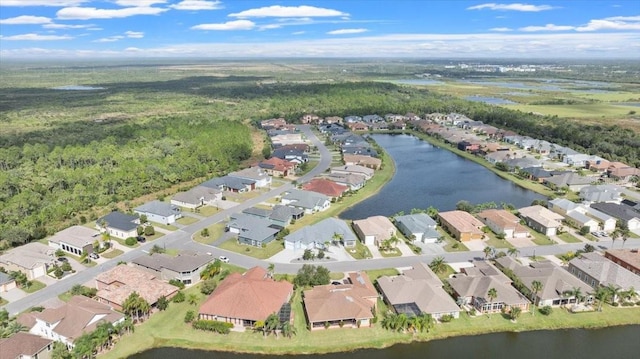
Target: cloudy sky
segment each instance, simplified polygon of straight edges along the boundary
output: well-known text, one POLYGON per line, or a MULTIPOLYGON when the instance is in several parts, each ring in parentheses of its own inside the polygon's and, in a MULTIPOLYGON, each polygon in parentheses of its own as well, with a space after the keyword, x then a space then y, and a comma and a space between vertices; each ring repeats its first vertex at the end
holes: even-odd
POLYGON ((385 0, 261 1, 238 0, 0 0, 0 58, 180 57, 418 57, 431 58, 454 57, 580 58, 640 58, 640 0, 488 2, 480 1, 385 0))

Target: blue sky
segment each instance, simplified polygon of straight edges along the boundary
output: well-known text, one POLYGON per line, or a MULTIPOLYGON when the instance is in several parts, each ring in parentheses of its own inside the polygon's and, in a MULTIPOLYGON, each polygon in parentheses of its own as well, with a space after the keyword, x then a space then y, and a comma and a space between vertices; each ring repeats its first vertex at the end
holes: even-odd
POLYGON ((640 58, 640 0, 488 2, 484 1, 370 0, 280 1, 218 0, 0 0, 0 58, 195 57, 410 57, 433 58, 462 57, 565 58, 640 58))

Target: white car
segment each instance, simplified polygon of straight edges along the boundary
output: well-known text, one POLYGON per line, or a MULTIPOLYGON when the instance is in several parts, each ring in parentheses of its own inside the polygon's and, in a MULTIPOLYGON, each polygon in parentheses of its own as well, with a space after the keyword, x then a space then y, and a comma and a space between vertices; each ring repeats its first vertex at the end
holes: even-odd
POLYGON ((218 260, 219 259, 222 262, 227 263, 229 262, 229 258, 225 256, 219 256, 218 260))
POLYGON ((91 259, 98 259, 99 257, 100 256, 96 253, 90 253, 89 256, 91 259))

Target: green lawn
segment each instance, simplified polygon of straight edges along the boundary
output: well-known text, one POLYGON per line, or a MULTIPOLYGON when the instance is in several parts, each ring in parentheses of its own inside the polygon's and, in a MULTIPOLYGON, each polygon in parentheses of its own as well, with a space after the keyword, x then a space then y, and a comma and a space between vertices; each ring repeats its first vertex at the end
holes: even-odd
POLYGON ((187 216, 183 216, 183 217, 177 220, 177 223, 184 225, 189 225, 194 223, 199 222, 199 219, 192 217, 187 216))
POLYGON ((578 243, 582 242, 582 241, 571 234, 567 232, 560 234, 557 236, 563 241, 567 243, 578 243))
POLYGON ((436 273, 438 277, 442 280, 449 278, 449 276, 456 273, 454 269, 451 266, 447 265, 446 264, 446 269, 444 272, 436 273))
POLYGON ((202 237, 201 231, 194 234, 193 239, 197 242, 205 244, 211 244, 217 240, 222 236, 224 232, 225 224, 221 222, 212 225, 208 227, 209 235, 208 237, 202 237))
POLYGON ((456 252, 469 251, 469 249, 462 243, 453 238, 450 234, 443 230, 439 229, 438 228, 438 232, 442 235, 442 240, 446 243, 443 247, 445 251, 450 252, 456 252))
POLYGON ((598 242, 599 240, 599 239, 590 233, 587 234, 583 236, 589 240, 589 241, 598 242))
POLYGON ((101 255, 102 257, 110 259, 114 258, 124 253, 122 250, 114 248, 111 249, 111 250, 104 252, 101 255))
POLYGON ((509 248, 513 248, 513 245, 510 243, 505 239, 498 239, 495 235, 494 233, 488 233, 487 235, 488 239, 486 240, 485 241, 486 245, 498 249, 503 248, 507 249, 509 248))
POLYGON ((528 105, 524 104, 510 105, 504 105, 503 107, 519 110, 525 112, 529 112, 540 113, 546 115, 556 115, 560 117, 581 118, 605 118, 609 117, 613 118, 626 117, 630 111, 637 111, 637 107, 616 105, 605 103, 599 103, 595 104, 558 105, 528 105))
POLYGON ((529 233, 530 233, 532 237, 531 239, 535 244, 540 245, 551 245, 556 243, 553 241, 548 237, 530 228, 529 229, 529 233))
POLYGON ((384 276, 395 276, 399 274, 398 270, 394 268, 386 268, 382 269, 368 270, 365 271, 371 281, 371 282, 375 282, 379 277, 384 276))
POLYGON ((174 231, 178 230, 178 227, 172 225, 168 225, 150 221, 149 223, 154 227, 162 228, 170 231, 174 231))
POLYGON ((127 247, 132 248, 138 247, 139 245, 137 241, 136 242, 135 244, 131 245, 127 245, 125 241, 125 240, 118 238, 111 238, 111 240, 115 240, 116 241, 120 244, 127 247))
POLYGON ((37 280, 31 280, 31 286, 27 288, 22 288, 24 292, 29 293, 33 293, 46 287, 46 284, 43 283, 37 280))
POLYGON ((269 258, 278 253, 284 249, 284 243, 280 241, 274 240, 267 244, 265 248, 257 247, 238 243, 237 238, 232 238, 219 245, 220 248, 234 252, 252 257, 259 259, 265 259, 269 258))
POLYGON ((370 250, 363 244, 358 240, 356 241, 356 245, 354 248, 350 248, 346 249, 347 253, 353 257, 353 258, 358 260, 372 258, 372 256, 370 250))
POLYGON ((394 248, 388 251, 380 251, 381 256, 386 258, 393 257, 397 257, 402 256, 402 252, 398 249, 396 248, 394 248))
POLYGON ((208 217, 220 212, 220 209, 216 207, 208 206, 203 206, 199 208, 194 212, 202 216, 208 217))

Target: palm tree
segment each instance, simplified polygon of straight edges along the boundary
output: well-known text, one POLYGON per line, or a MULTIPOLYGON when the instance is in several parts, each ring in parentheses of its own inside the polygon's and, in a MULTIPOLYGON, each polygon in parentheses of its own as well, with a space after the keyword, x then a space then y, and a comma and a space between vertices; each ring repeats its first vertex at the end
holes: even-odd
POLYGON ((517 248, 513 247, 514 248, 509 248, 507 252, 510 256, 516 257, 518 256, 520 252, 517 248))
POLYGON ((511 307, 509 314, 511 320, 516 321, 516 320, 519 316, 521 314, 522 310, 520 307, 511 307))
POLYGON ((409 319, 405 313, 400 313, 402 314, 397 315, 396 322, 396 330, 399 332, 403 332, 407 330, 409 323, 409 319))
POLYGON ((611 284, 606 287, 606 288, 611 298, 611 303, 617 302, 619 298, 618 298, 621 293, 621 288, 618 287, 613 284, 611 284))
POLYGON ((391 248, 395 248, 395 246, 401 241, 395 236, 393 236, 387 240, 390 242, 388 242, 391 248))
POLYGON ((441 256, 437 256, 429 263, 429 267, 433 272, 437 274, 440 273, 445 273, 447 270, 447 265, 443 257, 441 256))
POLYGON ((583 295, 580 287, 573 287, 571 291, 570 290, 571 296, 573 296, 576 300, 576 304, 580 302, 581 302, 584 297, 583 295))
POLYGON ((432 315, 427 313, 423 313, 417 317, 421 332, 424 331, 428 332, 432 329, 434 325, 434 321, 432 315))
POLYGON ((217 258, 213 263, 209 263, 203 270, 200 274, 200 279, 205 280, 212 279, 215 275, 219 273, 221 269, 221 261, 217 258))
POLYGON ((493 255, 495 251, 493 247, 488 246, 483 249, 483 251, 485 256, 485 260, 492 256, 493 255))
POLYGON ((490 309, 487 314, 491 313, 490 312, 493 308, 492 304, 494 299, 496 299, 498 294, 496 289, 492 287, 488 290, 487 295, 489 299, 490 309))
POLYGON ((343 238, 343 235, 339 233, 335 232, 334 233, 332 237, 332 241, 335 246, 336 244, 342 242, 343 238))
POLYGON ((631 286, 628 290, 623 292, 622 295, 624 298, 630 301, 632 301, 637 294, 635 289, 632 287, 631 286))
POLYGON ((613 231, 611 235, 612 243, 611 249, 612 247, 613 249, 616 240, 620 238, 622 235, 621 230, 622 229, 618 228, 617 229, 613 231))
POLYGON ((269 277, 273 278, 273 275, 275 271, 275 264, 270 262, 267 268, 268 273, 269 277))
POLYGON ((192 305, 196 305, 199 299, 197 294, 193 293, 191 295, 190 293, 187 299, 188 303, 192 305))
POLYGON ((606 300, 610 294, 607 288, 603 287, 598 287, 596 290, 594 297, 598 300, 598 311, 602 311, 602 305, 606 300))
POLYGON ((284 337, 290 338, 296 334, 296 328, 292 325, 291 325, 289 321, 282 323, 281 330, 284 337))
POLYGON ((264 327, 267 332, 273 332, 276 336, 277 338, 277 330, 279 329, 280 325, 280 321, 278 315, 274 313, 272 313, 266 318, 264 327))
MULTIPOLYGON (((532 301, 535 307, 536 303, 536 298, 538 293, 543 289, 543 285, 540 281, 536 280, 533 280, 531 284, 532 297, 532 301)), ((532 315, 535 315, 535 308, 532 312, 532 315)))

